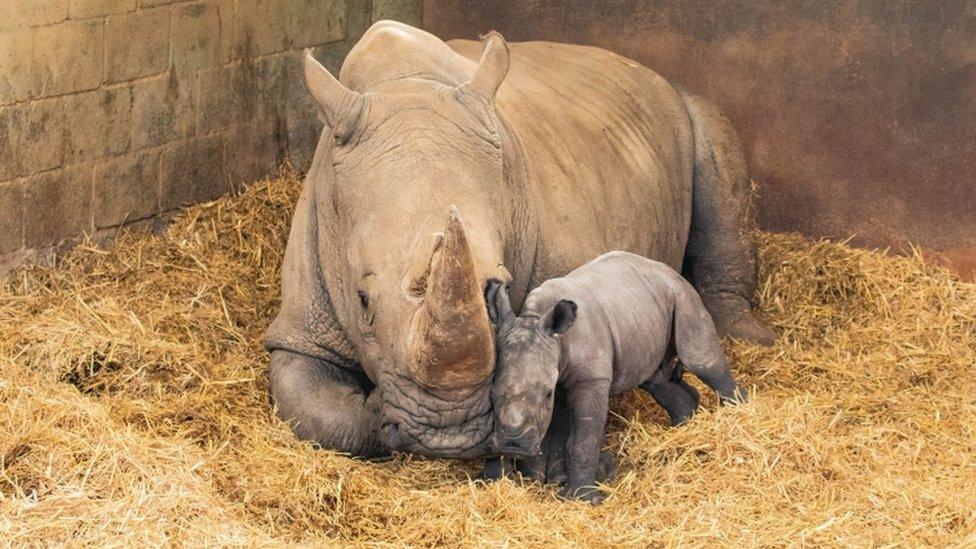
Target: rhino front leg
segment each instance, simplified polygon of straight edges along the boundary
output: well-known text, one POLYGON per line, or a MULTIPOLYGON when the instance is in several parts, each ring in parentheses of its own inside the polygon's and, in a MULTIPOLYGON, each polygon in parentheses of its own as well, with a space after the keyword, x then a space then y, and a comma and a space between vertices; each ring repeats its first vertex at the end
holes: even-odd
POLYGON ((775 341, 775 334, 759 322, 752 313, 757 285, 754 200, 746 170, 746 164, 738 137, 730 123, 715 106, 701 98, 681 92, 693 127, 695 153, 691 228, 686 253, 684 271, 699 292, 721 335, 768 345, 775 341))
POLYGON ((362 457, 374 457, 389 454, 388 450, 379 433, 381 421, 379 392, 372 390, 372 385, 364 374, 344 369, 323 360, 283 350, 275 350, 271 352, 269 377, 271 394, 277 409, 278 416, 289 424, 300 439, 316 442, 324 448, 362 457))
POLYGON ((595 485, 605 433, 610 385, 610 381, 589 381, 569 388, 567 398, 572 417, 566 451, 566 484, 560 492, 563 497, 570 497, 596 504, 602 503, 604 496, 595 485))
MULTIPOLYGON (((551 421, 542 445, 542 454, 532 458, 521 458, 516 461, 516 469, 523 478, 543 483, 562 485, 566 483, 567 474, 566 465, 566 457, 572 417, 564 399, 560 397, 556 400, 551 421)), ((612 453, 601 451, 599 457, 599 464, 596 474, 596 482, 603 482, 615 475, 617 468, 617 459, 612 453)))

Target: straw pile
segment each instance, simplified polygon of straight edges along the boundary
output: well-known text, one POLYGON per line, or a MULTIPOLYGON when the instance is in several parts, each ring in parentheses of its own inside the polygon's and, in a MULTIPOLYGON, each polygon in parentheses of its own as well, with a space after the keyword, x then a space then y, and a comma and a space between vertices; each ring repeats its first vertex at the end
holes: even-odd
POLYGON ((125 235, 109 250, 84 245, 70 254, 57 269, 34 268, 15 273, 0 290, 0 535, 8 543, 55 541, 96 544, 258 544, 282 542, 376 542, 394 544, 615 544, 762 545, 804 544, 973 546, 976 542, 976 290, 916 257, 898 258, 789 235, 761 235, 763 317, 782 334, 776 347, 765 349, 737 343, 728 347, 739 380, 755 392, 751 404, 717 409, 711 398, 690 425, 673 430, 648 396, 634 392, 615 401, 608 448, 618 453, 622 472, 609 486, 612 495, 601 508, 557 501, 551 489, 506 480, 489 486, 471 480, 480 464, 399 457, 377 463, 351 459, 298 442, 269 410, 265 354, 258 340, 278 307, 278 266, 300 182, 285 171, 278 180, 253 185, 240 195, 186 210, 164 235, 125 235))

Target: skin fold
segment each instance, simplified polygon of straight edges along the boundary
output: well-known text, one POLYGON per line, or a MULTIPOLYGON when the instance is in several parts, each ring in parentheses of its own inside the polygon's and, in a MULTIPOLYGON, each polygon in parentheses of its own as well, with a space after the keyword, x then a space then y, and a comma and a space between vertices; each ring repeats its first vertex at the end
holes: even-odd
POLYGON ((723 334, 763 341, 772 335, 751 316, 755 282, 752 203, 740 147, 727 121, 709 104, 674 87, 646 67, 602 49, 543 42, 508 44, 495 32, 480 41, 443 41, 425 32, 396 22, 376 22, 348 55, 336 79, 308 54, 304 61, 305 79, 325 127, 293 216, 282 272, 282 308, 264 338, 270 353, 270 390, 279 415, 304 439, 351 455, 374 456, 397 450, 433 456, 478 457, 488 454, 494 426, 489 401, 496 349, 482 294, 489 278, 506 282, 516 305, 540 282, 562 275, 608 250, 624 250, 662 261, 689 276, 723 334))
MULTIPOLYGON (((609 397, 639 386, 648 391, 668 412, 673 426, 687 421, 698 406, 698 393, 681 379, 682 368, 686 368, 719 394, 722 403, 741 401, 744 396, 735 383, 711 318, 693 287, 668 265, 624 252, 610 252, 582 266, 563 277, 548 280, 530 293, 517 317, 500 282, 490 285, 486 295, 490 315, 497 328, 498 361, 492 396, 495 420, 492 449, 500 455, 526 458, 528 469, 539 467, 531 461, 539 459, 553 415, 557 385, 568 419, 568 433, 564 447, 566 480, 561 494, 598 503, 603 497, 594 486, 599 473, 609 397)), ((501 474, 500 460, 494 460, 486 476, 501 474)))

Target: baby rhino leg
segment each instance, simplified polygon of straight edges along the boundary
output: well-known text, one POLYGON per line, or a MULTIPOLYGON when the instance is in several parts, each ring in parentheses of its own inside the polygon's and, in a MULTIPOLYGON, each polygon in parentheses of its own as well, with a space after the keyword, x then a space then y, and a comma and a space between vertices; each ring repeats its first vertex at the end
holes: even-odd
POLYGON ((677 354, 683 365, 700 379, 709 387, 719 393, 722 403, 744 402, 746 398, 745 392, 741 391, 734 380, 713 321, 697 293, 688 285, 675 296, 674 327, 674 338, 677 354))
POLYGON ((683 376, 685 368, 683 364, 678 360, 675 367, 672 372, 671 378, 671 382, 681 387, 689 396, 693 401, 696 410, 700 402, 700 393, 692 386, 683 380, 683 376))
POLYGON ((696 390, 681 379, 681 366, 676 364, 674 360, 669 360, 664 364, 650 378, 641 385, 668 414, 672 426, 680 425, 690 420, 698 406, 699 398, 696 390), (677 375, 677 382, 674 380, 677 375))

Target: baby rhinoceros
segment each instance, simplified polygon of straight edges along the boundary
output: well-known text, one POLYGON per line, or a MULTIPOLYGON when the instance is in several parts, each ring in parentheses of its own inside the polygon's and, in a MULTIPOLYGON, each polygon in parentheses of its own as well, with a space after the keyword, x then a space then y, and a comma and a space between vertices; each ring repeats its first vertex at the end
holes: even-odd
MULTIPOLYGON (((497 365, 491 394, 496 423, 491 446, 501 456, 529 457, 538 455, 552 415, 557 384, 568 411, 569 431, 565 451, 566 483, 560 494, 598 503, 603 495, 594 487, 605 433, 609 397, 640 385, 667 411, 674 426, 688 420, 698 406, 698 393, 681 379, 682 365, 718 393, 723 403, 745 400, 732 376, 713 322, 694 288, 668 265, 628 253, 611 251, 561 277, 546 281, 526 296, 520 317, 513 314, 505 288, 492 280, 486 293, 489 314, 497 330, 497 365), (682 364, 675 365, 675 354, 682 364)), ((497 471, 503 459, 490 460, 485 471, 497 471)))

